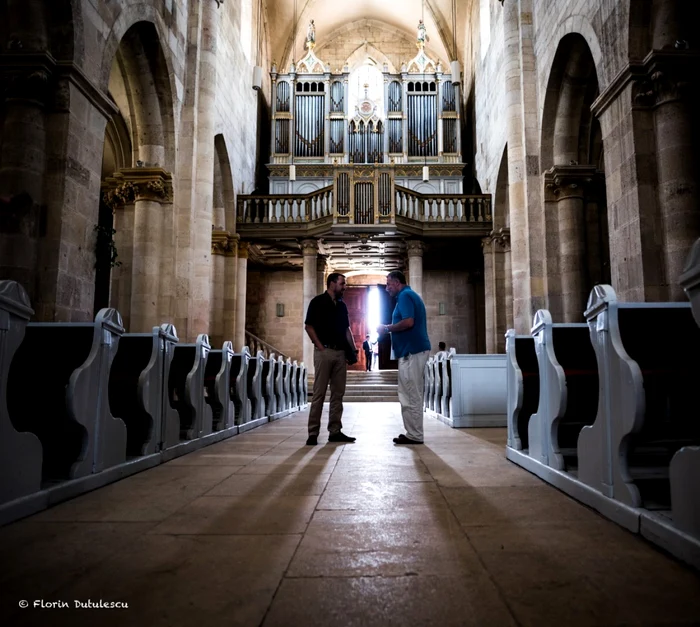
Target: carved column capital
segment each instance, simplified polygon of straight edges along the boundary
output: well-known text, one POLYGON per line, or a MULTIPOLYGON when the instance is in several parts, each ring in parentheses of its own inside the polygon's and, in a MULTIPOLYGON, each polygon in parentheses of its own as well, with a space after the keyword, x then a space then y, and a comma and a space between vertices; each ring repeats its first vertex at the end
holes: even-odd
POLYGON ((240 238, 239 234, 231 234, 225 230, 220 230, 212 229, 212 246, 211 251, 212 255, 231 256, 235 255, 235 250, 237 243, 240 238))
POLYGON ((481 239, 481 244, 484 255, 493 254, 493 239, 490 235, 481 239))
POLYGON ((652 51, 644 61, 641 76, 637 76, 633 88, 633 97, 636 105, 644 107, 654 107, 667 103, 683 100, 688 96, 692 83, 696 80, 698 53, 694 50, 674 50, 652 51))
POLYGON ((160 168, 152 168, 139 167, 135 168, 124 168, 111 177, 106 179, 106 190, 103 197, 106 204, 114 209, 127 204, 131 204, 140 200, 168 203, 172 202, 173 191, 172 186, 172 174, 160 168))
POLYGON ((424 242, 419 240, 408 240, 406 243, 408 257, 422 257, 426 247, 424 242))
POLYGON ((510 228, 502 228, 497 231, 492 231, 491 236, 492 240, 505 252, 510 250, 510 228))
POLYGON ((244 241, 240 241, 238 244, 237 257, 240 259, 248 259, 249 255, 249 249, 250 245, 249 242, 244 241))
POLYGON ((300 241, 301 252, 303 256, 313 256, 315 257, 318 253, 319 248, 317 239, 304 239, 300 241))
POLYGON ((556 165, 545 172, 545 187, 547 196, 546 200, 553 201, 568 198, 580 198, 584 196, 587 186, 596 179, 597 171, 596 167, 591 165, 582 165, 572 164, 567 166, 561 165, 556 165))

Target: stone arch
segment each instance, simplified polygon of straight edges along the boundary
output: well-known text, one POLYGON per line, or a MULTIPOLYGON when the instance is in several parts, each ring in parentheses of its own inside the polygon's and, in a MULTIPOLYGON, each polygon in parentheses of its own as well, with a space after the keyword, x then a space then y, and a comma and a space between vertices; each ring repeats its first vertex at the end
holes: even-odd
POLYGON ((149 166, 159 166, 173 171, 175 163, 175 135, 172 90, 167 65, 156 29, 152 22, 137 22, 125 33, 115 54, 108 84, 110 93, 117 104, 129 128, 132 140, 134 165, 138 160, 149 166))
POLYGON ((232 234, 236 232, 236 205, 235 190, 229 155, 225 139, 222 133, 215 136, 215 147, 216 157, 214 167, 214 202, 215 214, 218 207, 223 207, 223 225, 225 230, 232 234))
POLYGON ((369 43, 365 43, 357 48, 354 52, 350 54, 345 63, 351 71, 362 64, 368 57, 372 58, 375 62, 380 71, 386 64, 390 73, 395 74, 397 70, 389 58, 381 51, 369 43))
POLYGON ((560 40, 553 60, 544 101, 541 143, 541 166, 545 173, 545 225, 547 268, 549 291, 549 307, 553 314, 568 322, 581 320, 588 294, 595 284, 610 281, 609 251, 602 134, 598 119, 592 114, 591 107, 600 92, 595 58, 586 38, 578 33, 569 33, 560 40))

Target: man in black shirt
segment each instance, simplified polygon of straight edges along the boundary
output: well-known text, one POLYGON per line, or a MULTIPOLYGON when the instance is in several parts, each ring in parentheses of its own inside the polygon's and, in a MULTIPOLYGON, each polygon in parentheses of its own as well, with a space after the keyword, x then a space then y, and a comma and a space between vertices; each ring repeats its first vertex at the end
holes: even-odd
POLYGON ((367 334, 363 343, 362 346, 365 355, 366 365, 366 371, 371 371, 372 361, 372 348, 370 340, 370 336, 371 335, 367 334))
POLYGON ((312 299, 309 305, 305 321, 305 329, 314 345, 314 364, 315 372, 312 399, 309 414, 307 445, 316 445, 320 429, 322 409, 329 381, 331 390, 328 427, 329 435, 329 442, 354 442, 356 438, 350 437, 341 432, 343 406, 342 401, 346 386, 346 349, 357 352, 350 328, 347 307, 341 299, 346 287, 345 276, 335 272, 327 277, 327 290, 322 294, 312 299))

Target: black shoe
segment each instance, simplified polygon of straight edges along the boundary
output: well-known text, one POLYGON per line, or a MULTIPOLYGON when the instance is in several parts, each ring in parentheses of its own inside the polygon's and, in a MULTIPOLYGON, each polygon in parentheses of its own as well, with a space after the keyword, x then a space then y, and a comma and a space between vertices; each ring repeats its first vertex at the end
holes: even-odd
POLYGON ((312 446, 317 445, 317 440, 318 436, 316 435, 309 435, 307 441, 306 440, 306 445, 312 446))
POLYGON ((356 441, 356 438, 348 436, 339 431, 339 432, 329 435, 328 442, 333 442, 352 443, 356 441))
POLYGON ((419 445, 424 443, 421 441, 417 441, 409 438, 402 434, 397 437, 393 438, 393 442, 397 444, 419 445))

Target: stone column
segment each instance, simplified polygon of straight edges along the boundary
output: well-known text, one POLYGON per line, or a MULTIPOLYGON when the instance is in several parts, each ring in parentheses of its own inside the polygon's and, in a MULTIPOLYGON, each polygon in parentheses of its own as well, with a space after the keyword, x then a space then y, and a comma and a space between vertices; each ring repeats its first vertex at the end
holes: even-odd
POLYGON ((485 327, 486 353, 491 354, 496 353, 495 321, 496 297, 496 284, 495 269, 493 249, 493 238, 490 236, 481 239, 484 261, 484 284, 485 306, 485 327))
POLYGON ((236 314, 235 325, 234 348, 238 352, 245 343, 246 308, 247 276, 247 263, 249 251, 249 243, 242 241, 238 243, 237 258, 237 274, 236 297, 236 314))
POLYGON ((407 240, 407 247, 410 282, 410 286, 418 295, 423 296, 423 253, 425 249, 425 244, 419 240, 407 240))
POLYGON ((317 264, 316 268, 317 278, 317 284, 316 295, 323 293, 326 289, 326 280, 327 260, 327 256, 323 255, 319 255, 317 258, 317 264))
MULTIPOLYGON (((317 290, 317 268, 318 242, 314 239, 305 239, 301 241, 301 246, 303 257, 303 304, 302 317, 305 319, 310 301, 319 293, 317 290)), ((314 374, 313 348, 313 344, 304 329, 303 332, 303 360, 310 375, 314 374)))
POLYGON ((226 253, 229 243, 230 234, 225 229, 212 230, 211 237, 212 273, 211 282, 212 288, 211 311, 209 334, 212 347, 219 348, 226 337, 224 333, 224 318, 226 291, 226 253))
MULTIPOLYGON (((236 334, 237 296, 237 288, 238 282, 237 278, 238 264, 238 244, 241 237, 237 234, 229 234, 224 254, 225 276, 224 299, 223 324, 223 336, 224 340, 234 341, 236 334)), ((234 345, 234 348, 237 352, 242 347, 234 345)))
POLYGON ((163 290, 161 260, 161 250, 163 246, 163 215, 172 202, 172 175, 161 168, 139 168, 124 168, 107 182, 111 189, 105 194, 105 199, 111 207, 120 204, 133 205, 133 249, 131 261, 130 332, 146 332, 165 321, 168 312, 162 311, 161 298, 163 290))
POLYGON ((557 199, 559 249, 559 273, 561 280, 562 312, 564 322, 582 322, 589 289, 593 287, 586 284, 586 222, 585 187, 595 179, 596 171, 595 166, 555 166, 545 173, 545 186, 557 199))
POLYGON ((690 74, 689 68, 684 68, 673 59, 661 59, 651 68, 651 83, 653 90, 654 131, 656 144, 657 192, 662 225, 665 282, 668 286, 670 300, 685 301, 686 297, 678 281, 693 243, 700 235, 700 202, 697 197, 698 189, 696 171, 699 149, 694 143, 693 122, 690 96, 686 91, 690 81, 695 80, 690 74))
MULTIPOLYGON (((510 241, 510 229, 506 228, 499 229, 500 236, 499 243, 503 250, 504 260, 504 290, 505 328, 506 330, 514 328, 513 308, 512 304, 513 298, 513 290, 510 241)), ((501 339, 505 351, 505 337, 501 339)))

